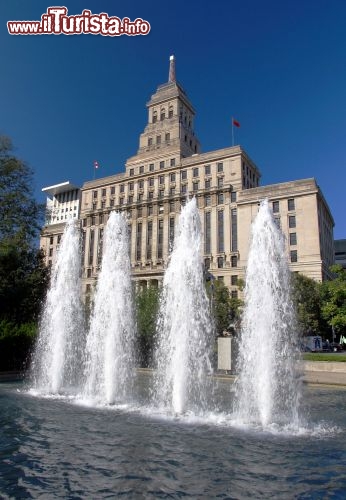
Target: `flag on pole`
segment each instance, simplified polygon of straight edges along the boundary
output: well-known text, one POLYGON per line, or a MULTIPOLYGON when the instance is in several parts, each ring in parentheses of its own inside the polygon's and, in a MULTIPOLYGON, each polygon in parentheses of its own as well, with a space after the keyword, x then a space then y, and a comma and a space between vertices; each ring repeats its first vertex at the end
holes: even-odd
POLYGON ((97 169, 99 168, 99 164, 98 161, 94 161, 94 168, 97 169))
POLYGON ((236 119, 232 118, 232 123, 235 127, 240 128, 240 124, 236 119))

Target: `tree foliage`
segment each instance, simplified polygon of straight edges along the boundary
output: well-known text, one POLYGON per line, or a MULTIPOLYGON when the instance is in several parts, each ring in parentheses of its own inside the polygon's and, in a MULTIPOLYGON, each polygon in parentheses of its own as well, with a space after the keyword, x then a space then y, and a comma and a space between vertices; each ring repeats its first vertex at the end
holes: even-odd
POLYGON ((335 332, 345 334, 346 330, 346 270, 338 265, 332 266, 331 270, 336 276, 334 280, 323 282, 321 286, 322 308, 322 315, 329 325, 334 328, 335 332))
POLYGON ((48 279, 48 273, 43 263, 42 253, 37 248, 38 231, 41 220, 42 208, 34 199, 32 186, 33 172, 26 164, 14 155, 11 141, 6 137, 0 135, 0 335, 8 340, 10 329, 8 325, 12 325, 13 329, 13 336, 17 338, 15 344, 18 345, 20 335, 27 336, 23 334, 25 327, 16 329, 13 325, 19 326, 28 323, 37 322, 48 279), (5 337, 4 336, 5 326, 7 324, 5 337))
POLYGON ((145 367, 150 366, 151 362, 156 328, 156 324, 159 304, 159 289, 156 287, 150 286, 147 288, 138 289, 135 296, 137 319, 138 349, 140 356, 140 364, 145 367))
POLYGON ((210 280, 207 285, 207 291, 211 301, 211 309, 215 325, 217 335, 221 335, 224 330, 229 330, 230 325, 238 321, 240 315, 242 304, 243 304, 241 300, 236 298, 232 298, 229 290, 221 280, 210 280))
POLYGON ((325 327, 326 326, 321 315, 321 304, 320 283, 299 273, 294 273, 292 276, 292 295, 297 313, 297 317, 300 333, 304 336, 324 333, 325 327))

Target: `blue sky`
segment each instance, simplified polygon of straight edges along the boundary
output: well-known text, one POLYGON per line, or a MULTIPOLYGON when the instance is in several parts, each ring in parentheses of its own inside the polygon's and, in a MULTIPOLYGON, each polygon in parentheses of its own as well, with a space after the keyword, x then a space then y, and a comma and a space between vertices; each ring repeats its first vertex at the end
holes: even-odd
POLYGON ((346 238, 346 2, 342 0, 262 0, 222 0, 191 2, 176 0, 172 3, 159 1, 72 1, 63 3, 74 16, 89 8, 94 13, 107 12, 110 16, 142 18, 150 22, 152 30, 148 36, 114 38, 88 35, 61 36, 9 36, 5 21, 25 19, 38 20, 51 4, 43 1, 8 0, 0 3, 0 39, 1 53, 0 132, 12 138, 19 156, 30 164, 35 172, 36 196, 43 202, 42 187, 67 180, 80 184, 93 177, 93 161, 98 160, 101 166, 97 175, 104 176, 123 171, 126 159, 137 152, 139 135, 146 124, 145 104, 158 85, 167 81, 169 55, 174 53, 177 60, 177 78, 187 92, 197 112, 196 129, 204 152, 231 145, 231 115, 242 125, 236 132, 236 142, 243 146, 262 172, 262 185, 315 176, 327 200, 335 220, 335 238, 346 238))

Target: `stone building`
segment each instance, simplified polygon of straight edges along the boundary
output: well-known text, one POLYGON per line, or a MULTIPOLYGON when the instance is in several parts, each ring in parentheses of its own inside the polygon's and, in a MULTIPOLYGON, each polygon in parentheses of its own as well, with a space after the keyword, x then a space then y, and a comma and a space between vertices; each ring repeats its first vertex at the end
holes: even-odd
MULTIPOLYGON (((159 86, 147 104, 148 122, 139 139, 138 153, 127 160, 124 172, 85 183, 81 189, 80 217, 83 234, 83 274, 84 292, 88 295, 95 284, 102 257, 103 232, 110 211, 119 210, 127 212, 131 239, 131 258, 133 279, 143 285, 150 283, 157 285, 162 279, 174 238, 175 226, 181 209, 188 197, 196 196, 201 218, 204 241, 202 252, 205 266, 214 278, 222 280, 230 289, 235 298, 238 293, 237 280, 244 277, 247 259, 251 224, 257 212, 259 200, 267 197, 272 204, 274 215, 287 238, 287 251, 292 271, 301 272, 317 280, 329 277, 329 266, 334 262, 333 231, 333 220, 327 204, 315 180, 307 179, 260 187, 260 171, 245 151, 239 145, 203 153, 194 130, 195 111, 183 88, 175 79, 175 58, 171 55, 168 82, 159 86)), ((48 238, 54 226, 46 226, 43 231, 42 241, 48 238)))

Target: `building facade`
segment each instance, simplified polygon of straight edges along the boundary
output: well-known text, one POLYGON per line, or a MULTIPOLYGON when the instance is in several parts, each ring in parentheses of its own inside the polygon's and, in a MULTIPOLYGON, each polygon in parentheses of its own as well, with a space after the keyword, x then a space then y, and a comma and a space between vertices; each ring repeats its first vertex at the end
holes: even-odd
MULTIPOLYGON (((205 267, 213 277, 224 281, 235 298, 238 294, 238 278, 244 278, 249 246, 251 224, 258 210, 258 204, 261 199, 268 198, 272 204, 274 215, 287 238, 287 251, 292 271, 301 272, 317 280, 329 278, 329 266, 334 262, 333 233, 333 220, 326 202, 314 178, 260 187, 260 171, 240 145, 203 153, 194 130, 195 111, 185 92, 175 77, 175 61, 171 56, 168 83, 159 86, 147 104, 148 122, 139 139, 139 148, 136 155, 129 158, 122 173, 87 182, 81 188, 80 218, 83 237, 83 285, 86 296, 90 295, 96 282, 102 258, 103 234, 109 213, 113 210, 126 211, 130 231, 132 272, 134 281, 142 285, 157 284, 162 280, 174 239, 177 221, 181 208, 189 197, 195 196, 200 213, 204 242, 202 251, 205 267)), ((48 239, 53 226, 46 225, 43 231, 41 242, 48 239)))

